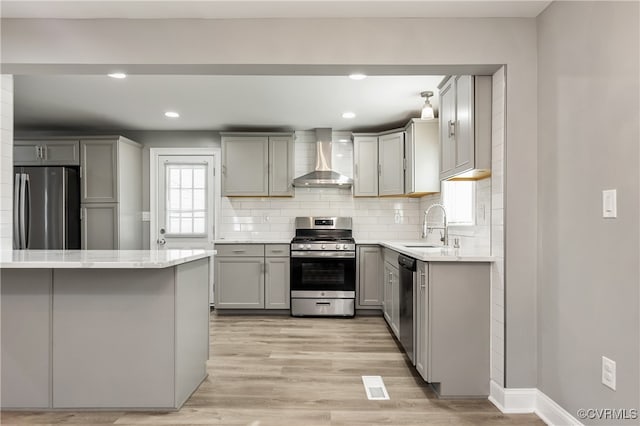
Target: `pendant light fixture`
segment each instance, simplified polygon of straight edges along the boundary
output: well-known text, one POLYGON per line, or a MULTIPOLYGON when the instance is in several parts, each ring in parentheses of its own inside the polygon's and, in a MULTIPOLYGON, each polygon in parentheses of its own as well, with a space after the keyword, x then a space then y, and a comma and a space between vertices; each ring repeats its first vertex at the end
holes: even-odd
POLYGON ((421 118, 424 119, 431 119, 435 118, 433 108, 429 100, 429 98, 433 96, 435 94, 431 91, 423 91, 425 92, 421 92, 421 96, 425 98, 425 102, 423 108, 422 107, 421 118))

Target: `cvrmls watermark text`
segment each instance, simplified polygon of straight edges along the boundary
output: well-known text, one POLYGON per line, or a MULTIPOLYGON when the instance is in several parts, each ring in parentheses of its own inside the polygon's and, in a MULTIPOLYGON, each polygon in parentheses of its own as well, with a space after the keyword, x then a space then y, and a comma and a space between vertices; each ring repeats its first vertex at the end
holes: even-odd
POLYGON ((625 408, 621 409, 599 408, 594 409, 590 408, 588 409, 580 409, 576 412, 579 419, 599 420, 634 420, 639 418, 639 409, 627 409, 625 408))

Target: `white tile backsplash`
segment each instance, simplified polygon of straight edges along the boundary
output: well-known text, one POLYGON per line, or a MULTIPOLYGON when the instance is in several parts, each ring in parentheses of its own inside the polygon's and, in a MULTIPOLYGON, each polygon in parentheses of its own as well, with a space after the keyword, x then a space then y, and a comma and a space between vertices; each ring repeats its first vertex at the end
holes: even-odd
POLYGON ((11 224, 12 212, 13 142, 13 75, 0 75, 0 175, 0 249, 11 249, 13 244, 12 239, 12 228, 11 224))
POLYGON ((261 239, 291 239, 294 233, 294 219, 298 216, 352 216, 354 225, 354 235, 356 239, 366 240, 386 238, 391 239, 417 239, 419 235, 419 200, 409 198, 362 199, 352 197, 350 190, 329 188, 296 188, 294 198, 224 198, 219 238, 230 239, 252 238, 261 239))

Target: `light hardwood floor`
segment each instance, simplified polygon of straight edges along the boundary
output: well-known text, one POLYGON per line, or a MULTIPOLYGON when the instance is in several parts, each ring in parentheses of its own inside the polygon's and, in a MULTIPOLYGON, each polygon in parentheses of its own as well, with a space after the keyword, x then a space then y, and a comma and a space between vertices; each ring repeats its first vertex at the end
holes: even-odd
POLYGON ((53 413, 3 412, 1 419, 2 424, 184 425, 191 424, 267 426, 272 425, 507 425, 545 425, 536 415, 503 415, 488 400, 439 400, 408 363, 381 317, 358 317, 354 319, 313 319, 276 316, 221 316, 211 313, 211 358, 208 364, 209 376, 180 411, 167 413, 123 412, 90 413, 86 412, 57 412, 53 413), (381 375, 391 398, 387 401, 368 401, 361 380, 362 375, 381 375))

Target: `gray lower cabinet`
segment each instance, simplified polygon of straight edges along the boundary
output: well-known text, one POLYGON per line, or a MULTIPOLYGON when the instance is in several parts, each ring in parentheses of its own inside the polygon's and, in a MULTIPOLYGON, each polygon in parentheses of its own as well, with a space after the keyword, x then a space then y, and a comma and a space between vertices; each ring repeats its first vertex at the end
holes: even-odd
POLYGON ((428 347, 427 320, 428 296, 427 280, 428 264, 424 262, 418 261, 417 266, 415 296, 416 303, 414 315, 415 319, 415 331, 416 335, 415 346, 415 362, 416 370, 426 381, 428 376, 428 364, 427 355, 429 352, 428 347))
POLYGON ((119 219, 119 207, 118 203, 95 203, 91 204, 82 204, 81 209, 81 249, 96 250, 115 250, 119 249, 119 219))
POLYGON ((215 258, 215 308, 220 310, 229 309, 290 309, 290 273, 289 244, 216 244, 217 254, 215 258))
POLYGON ((216 289, 215 293, 216 299, 215 308, 220 309, 230 308, 237 309, 264 309, 264 274, 265 262, 264 257, 218 257, 215 259, 216 283, 216 289))
POLYGON ((2 282, 0 302, 0 315, 1 357, 0 404, 3 409, 16 408, 45 408, 50 406, 51 392, 50 386, 51 354, 50 348, 51 334, 50 320, 51 312, 52 274, 49 269, 1 269, 0 273, 2 282))
POLYGON ((490 347, 490 263, 438 262, 418 262, 416 309, 416 367, 421 376, 432 385, 440 397, 475 397, 489 395, 490 365, 489 357, 490 347))
POLYGON ((364 309, 378 308, 382 307, 384 295, 383 293, 384 289, 382 279, 383 267, 382 249, 376 245, 359 245, 357 251, 357 289, 358 293, 357 304, 357 308, 364 309))
POLYGON ((59 269, 0 269, 2 284, 0 297, 1 333, 0 355, 2 359, 0 408, 44 410, 57 409, 136 409, 175 410, 181 406, 206 377, 206 362, 209 357, 208 258, 166 268, 100 269, 69 268, 59 269))
POLYGON ((265 257, 265 309, 290 309, 290 260, 288 256, 286 257, 265 257))
POLYGON ((384 288, 384 294, 383 311, 385 319, 396 337, 399 338, 400 328, 400 318, 399 307, 400 303, 399 270, 397 259, 398 253, 388 249, 384 249, 384 268, 383 272, 384 288))

